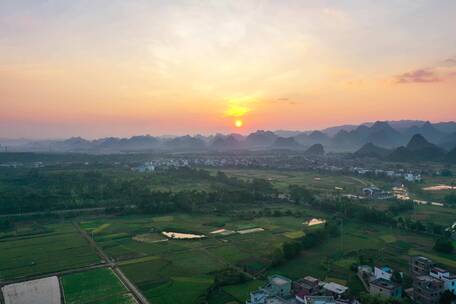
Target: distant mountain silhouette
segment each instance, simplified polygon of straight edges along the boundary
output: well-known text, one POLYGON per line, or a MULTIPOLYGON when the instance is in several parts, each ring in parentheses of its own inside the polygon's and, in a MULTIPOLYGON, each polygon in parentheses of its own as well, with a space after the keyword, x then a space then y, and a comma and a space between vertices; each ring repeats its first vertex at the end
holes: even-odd
POLYGON ((246 137, 246 144, 251 147, 266 147, 272 145, 278 137, 277 135, 270 131, 267 131, 259 130, 255 132, 250 134, 246 137))
POLYGON ((304 154, 310 156, 321 156, 325 154, 325 151, 323 145, 319 144, 314 144, 305 151, 304 154))
POLYGON ((408 144, 404 147, 400 147, 394 150, 388 157, 389 160, 394 161, 408 162, 409 161, 439 161, 444 159, 445 153, 442 149, 426 140, 423 136, 419 134, 415 134, 411 139, 408 144))
POLYGON ((172 139, 167 140, 165 143, 165 147, 169 149, 184 150, 198 150, 203 149, 206 147, 206 143, 200 138, 194 137, 187 135, 186 136, 176 137, 172 139))
POLYGON ((299 143, 292 137, 284 138, 286 137, 278 137, 274 142, 271 147, 273 148, 286 149, 295 149, 300 147, 299 143))
POLYGON ((440 144, 438 145, 447 150, 451 150, 456 147, 456 132, 454 132, 452 133, 447 135, 442 138, 439 143, 440 144))
POLYGON ((415 134, 420 134, 422 135, 431 142, 436 143, 440 142, 445 136, 446 134, 443 132, 434 127, 429 121, 426 121, 425 123, 420 126, 413 126, 403 130, 403 134, 404 134, 409 137, 414 135, 415 134))
POLYGON ((212 141, 211 146, 213 148, 217 150, 226 150, 239 149, 241 145, 240 146, 240 141, 238 140, 234 134, 226 136, 220 135, 219 135, 212 141))
POLYGON ((353 154, 358 157, 364 157, 379 158, 379 159, 383 158, 387 156, 391 153, 391 150, 377 146, 372 143, 368 143, 364 145, 353 154))
MULTIPOLYGON (((35 151, 104 153, 146 151, 197 151, 206 149, 229 150, 236 146, 238 148, 255 150, 272 148, 276 143, 290 147, 296 145, 291 139, 287 144, 283 139, 277 141, 278 138, 293 138, 299 147, 317 144, 322 144, 327 151, 348 152, 359 151, 365 145, 370 143, 378 148, 395 149, 408 143, 415 134, 421 134, 427 141, 448 151, 456 147, 456 122, 448 122, 432 123, 428 121, 412 120, 403 120, 399 121, 385 121, 369 122, 358 125, 349 125, 337 126, 319 131, 315 130, 302 132, 281 130, 276 133, 265 130, 260 130, 245 136, 238 134, 220 134, 208 136, 198 135, 194 136, 158 137, 147 135, 134 136, 129 138, 109 137, 93 140, 89 140, 79 137, 74 137, 62 140, 22 140, 0 139, 1 148, 8 147, 8 151, 35 151)), ((406 153, 400 149, 393 154, 397 157, 399 152, 406 153)), ((368 152, 374 148, 367 146, 368 152)), ((375 149, 377 154, 381 150, 375 149)))
POLYGON ((326 144, 330 142, 331 138, 326 134, 320 131, 313 131, 309 133, 303 132, 295 136, 294 137, 298 143, 305 145, 310 145, 320 143, 326 144))
POLYGON ((452 163, 456 163, 456 147, 454 148, 448 152, 448 153, 445 157, 445 161, 452 163))

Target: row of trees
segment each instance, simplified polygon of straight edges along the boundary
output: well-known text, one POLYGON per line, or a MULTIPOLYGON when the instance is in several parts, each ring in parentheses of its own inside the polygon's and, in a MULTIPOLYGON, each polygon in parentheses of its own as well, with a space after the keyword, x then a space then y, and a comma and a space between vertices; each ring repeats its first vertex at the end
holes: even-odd
POLYGON ((226 176, 223 172, 212 176, 208 171, 185 168, 163 172, 159 174, 133 174, 123 171, 110 172, 109 170, 103 171, 64 170, 50 171, 45 169, 14 172, 4 175, 0 174, 0 214, 23 213, 27 212, 97 207, 101 206, 120 209, 135 206, 144 212, 159 213, 177 211, 193 212, 197 211, 233 209, 231 206, 238 204, 248 204, 258 201, 267 201, 275 198, 275 191, 269 181, 258 179, 248 181, 226 176), (174 183, 174 185, 185 184, 186 182, 208 184, 210 189, 200 190, 164 191, 152 190, 153 186, 174 183))

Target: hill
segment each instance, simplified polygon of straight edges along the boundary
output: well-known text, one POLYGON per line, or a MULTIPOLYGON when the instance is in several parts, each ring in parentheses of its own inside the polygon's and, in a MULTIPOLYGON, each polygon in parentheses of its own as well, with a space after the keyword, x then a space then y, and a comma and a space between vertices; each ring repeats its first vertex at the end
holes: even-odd
POLYGON ((325 154, 325 151, 323 145, 319 144, 315 144, 310 147, 304 152, 305 155, 314 156, 321 156, 325 154))
POLYGON ((377 146, 372 143, 367 143, 354 153, 355 156, 360 157, 382 158, 383 158, 387 156, 391 153, 391 150, 377 146))
POLYGON ((274 142, 272 145, 272 148, 285 149, 295 149, 300 147, 299 143, 292 137, 287 138, 283 137, 278 137, 274 142))
POLYGON ((413 161, 440 161, 444 159, 445 153, 442 149, 426 140, 423 136, 419 134, 415 134, 411 139, 408 144, 404 147, 400 147, 394 150, 388 157, 389 160, 394 161, 400 161, 404 162, 413 161))

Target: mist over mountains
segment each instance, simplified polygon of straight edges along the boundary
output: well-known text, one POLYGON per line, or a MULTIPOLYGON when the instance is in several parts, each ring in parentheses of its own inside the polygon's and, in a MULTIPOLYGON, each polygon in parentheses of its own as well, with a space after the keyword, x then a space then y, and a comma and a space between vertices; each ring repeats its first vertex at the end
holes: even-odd
POLYGON ((92 140, 76 137, 63 140, 52 140, 0 139, 0 149, 11 151, 71 152, 100 153, 159 151, 181 152, 251 150, 299 150, 306 151, 313 146, 309 153, 319 155, 325 152, 355 152, 359 155, 384 157, 397 148, 403 147, 391 157, 400 159, 406 156, 408 150, 414 150, 413 146, 427 146, 428 152, 432 154, 430 145, 439 149, 442 153, 435 154, 437 158, 446 152, 456 148, 456 122, 431 123, 427 121, 405 121, 380 121, 355 125, 346 125, 333 127, 321 130, 305 131, 301 132, 284 130, 276 131, 259 130, 245 136, 238 134, 218 134, 210 136, 198 135, 194 136, 158 137, 147 135, 134 136, 129 138, 108 137, 92 140))

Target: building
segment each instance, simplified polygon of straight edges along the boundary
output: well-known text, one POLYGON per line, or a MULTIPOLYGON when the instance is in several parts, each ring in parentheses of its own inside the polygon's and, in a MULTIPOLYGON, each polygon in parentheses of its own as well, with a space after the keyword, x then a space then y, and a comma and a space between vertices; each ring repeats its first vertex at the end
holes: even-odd
POLYGON ((374 270, 374 275, 376 279, 380 279, 380 278, 390 281, 393 274, 393 270, 389 267, 388 266, 384 266, 382 267, 375 267, 374 270))
POLYGON ((433 277, 429 275, 423 275, 415 277, 413 284, 413 299, 416 303, 421 304, 438 304, 441 296, 444 290, 444 282, 441 280, 433 277))
POLYGON ((278 275, 273 275, 268 278, 268 283, 262 288, 256 291, 250 293, 250 298, 246 302, 246 304, 266 304, 283 303, 279 301, 285 301, 284 298, 291 298, 291 289, 292 281, 285 277, 278 275))
POLYGON ((372 187, 367 187, 362 189, 362 191, 363 195, 369 199, 377 199, 381 200, 386 199, 390 199, 394 197, 392 193, 387 191, 382 190, 374 186, 370 186, 372 187))
POLYGON ((404 179, 409 182, 420 182, 422 179, 420 174, 415 175, 411 173, 406 173, 408 174, 404 174, 404 179))
POLYGON ((304 302, 304 298, 307 296, 311 296, 318 295, 320 292, 320 281, 316 278, 309 276, 307 276, 303 278, 294 282, 293 285, 293 292, 296 297, 297 301, 304 302))
POLYGON ((291 295, 291 289, 292 281, 289 279, 285 277, 278 275, 273 275, 268 278, 269 282, 267 286, 265 288, 269 289, 270 290, 270 294, 274 296, 287 297, 291 295))
POLYGON ((332 296, 338 299, 346 295, 347 291, 348 291, 348 287, 342 285, 337 283, 331 282, 323 285, 323 291, 324 295, 328 296, 332 296))
POLYGON ((369 287, 369 293, 375 295, 381 295, 385 297, 395 297, 400 298, 402 295, 402 290, 399 284, 397 284, 389 280, 387 280, 383 278, 379 278, 370 282, 369 287))
POLYGON ((453 293, 456 294, 456 275, 452 274, 447 270, 441 268, 435 267, 433 267, 430 272, 429 275, 432 277, 442 280, 444 284, 444 290, 448 290, 453 293))
POLYGON ((422 256, 413 256, 415 257, 411 257, 410 266, 410 273, 412 277, 415 277, 425 275, 429 275, 430 271, 433 266, 433 264, 432 260, 422 256))
POLYGON ((305 296, 302 303, 307 304, 336 304, 334 297, 330 296, 305 296))

